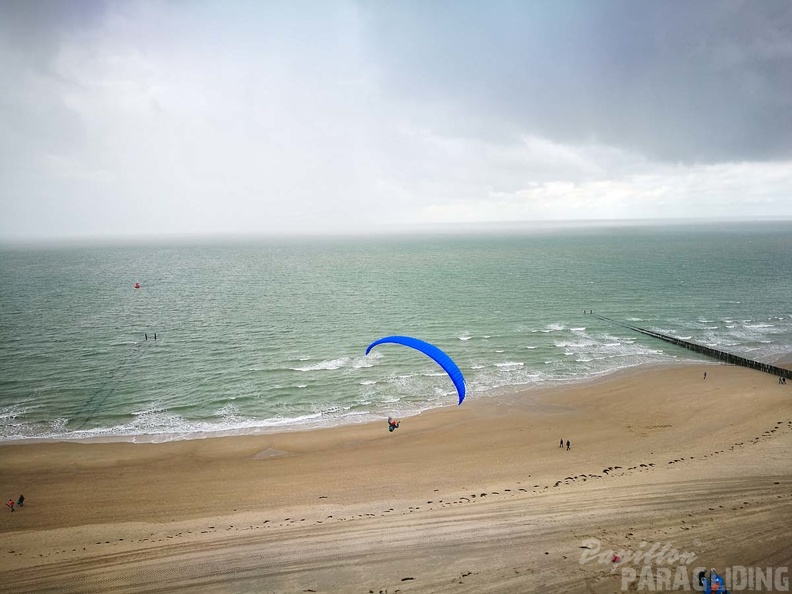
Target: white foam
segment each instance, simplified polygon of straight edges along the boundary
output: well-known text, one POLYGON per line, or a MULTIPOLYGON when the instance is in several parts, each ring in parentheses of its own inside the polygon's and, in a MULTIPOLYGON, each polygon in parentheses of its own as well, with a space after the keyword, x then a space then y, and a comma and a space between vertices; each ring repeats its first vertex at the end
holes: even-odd
POLYGON ((228 420, 238 420, 239 410, 238 406, 233 403, 226 403, 215 412, 215 415, 228 420))
POLYGON ((39 407, 35 406, 30 406, 17 403, 0 408, 0 423, 4 423, 8 421, 17 419, 39 407))
POLYGON ((61 419, 51 424, 50 431, 33 433, 34 429, 29 427, 18 434, 6 436, 10 439, 97 440, 126 440, 146 442, 159 442, 186 439, 193 439, 216 435, 245 433, 253 430, 278 427, 301 426, 321 417, 321 413, 306 414, 289 417, 278 416, 265 419, 247 419, 236 414, 234 405, 223 406, 217 412, 218 420, 212 421, 188 420, 177 414, 161 410, 158 403, 153 403, 151 408, 135 413, 133 419, 127 423, 105 427, 77 430, 66 430, 66 419, 61 419))
POLYGON ((350 359, 347 357, 340 358, 322 361, 313 365, 302 367, 292 368, 293 371, 305 372, 325 370, 336 370, 350 363, 350 359))
POLYGON ((352 369, 370 368, 374 366, 373 359, 379 358, 376 356, 361 356, 353 359, 351 365, 352 369))

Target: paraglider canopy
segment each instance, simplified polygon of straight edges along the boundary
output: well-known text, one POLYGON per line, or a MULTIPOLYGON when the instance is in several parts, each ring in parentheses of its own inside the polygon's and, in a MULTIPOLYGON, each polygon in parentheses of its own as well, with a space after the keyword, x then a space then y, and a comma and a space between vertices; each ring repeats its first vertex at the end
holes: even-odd
POLYGON ((375 341, 368 346, 366 350, 366 355, 377 345, 385 343, 391 343, 398 344, 418 350, 431 358, 440 365, 449 376, 453 382, 457 390, 459 398, 458 404, 461 404, 465 397, 466 393, 466 385, 465 380, 461 371, 451 358, 443 351, 437 347, 427 342, 416 338, 405 336, 388 336, 375 341))

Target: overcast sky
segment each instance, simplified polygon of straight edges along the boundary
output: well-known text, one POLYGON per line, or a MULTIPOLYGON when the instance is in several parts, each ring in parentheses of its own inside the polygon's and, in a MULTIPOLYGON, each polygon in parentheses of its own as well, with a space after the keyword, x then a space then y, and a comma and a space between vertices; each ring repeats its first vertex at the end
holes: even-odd
POLYGON ((729 217, 792 217, 792 1, 476 1, 227 1, 119 2, 0 0, 0 239, 191 234, 344 233, 452 223, 586 219, 729 217))

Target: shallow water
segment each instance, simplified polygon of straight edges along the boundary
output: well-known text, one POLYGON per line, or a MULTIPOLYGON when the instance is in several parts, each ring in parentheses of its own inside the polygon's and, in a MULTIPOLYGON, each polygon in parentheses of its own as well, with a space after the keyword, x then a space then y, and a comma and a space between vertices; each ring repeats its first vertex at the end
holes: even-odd
POLYGON ((34 438, 121 438, 155 440, 355 422, 409 414, 457 401, 452 383, 432 361, 404 347, 383 344, 364 357, 366 345, 385 334, 411 334, 439 345, 460 365, 468 384, 468 398, 491 398, 506 389, 582 381, 643 364, 703 361, 698 355, 583 314, 586 310, 770 363, 792 352, 792 222, 721 225, 560 229, 498 235, 438 236, 149 245, 3 249, 0 258, 0 441, 34 438))

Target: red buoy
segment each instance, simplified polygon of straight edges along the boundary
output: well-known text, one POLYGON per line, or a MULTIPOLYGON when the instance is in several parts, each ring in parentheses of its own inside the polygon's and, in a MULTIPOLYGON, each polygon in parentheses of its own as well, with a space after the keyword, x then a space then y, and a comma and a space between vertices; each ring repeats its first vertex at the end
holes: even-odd
POLYGON ((138 282, 136 282, 134 286, 134 288, 139 289, 140 287, 140 283, 138 282))

